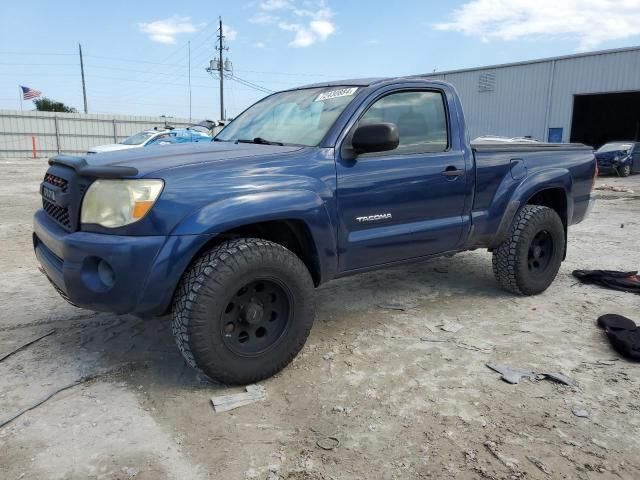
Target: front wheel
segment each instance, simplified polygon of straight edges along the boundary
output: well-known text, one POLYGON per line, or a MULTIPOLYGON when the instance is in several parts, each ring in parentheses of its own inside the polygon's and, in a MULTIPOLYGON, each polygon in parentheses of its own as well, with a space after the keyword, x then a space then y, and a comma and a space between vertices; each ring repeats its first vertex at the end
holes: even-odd
POLYGON ((516 216, 507 239, 494 251, 492 260, 494 275, 503 288, 514 293, 524 295, 533 295, 541 293, 548 288, 555 278, 559 269, 564 256, 565 242, 565 232, 563 224, 559 216, 552 208, 536 205, 526 205, 516 216))
POLYGON ((623 167, 618 170, 620 176, 624 177, 628 177, 631 173, 631 165, 624 165, 623 167))
POLYGON ((187 363, 212 379, 229 384, 248 384, 267 378, 284 368, 297 354, 305 343, 313 322, 313 281, 305 265, 295 254, 278 244, 260 239, 247 238, 225 242, 204 253, 185 274, 175 295, 172 312, 174 334, 177 344, 187 363))

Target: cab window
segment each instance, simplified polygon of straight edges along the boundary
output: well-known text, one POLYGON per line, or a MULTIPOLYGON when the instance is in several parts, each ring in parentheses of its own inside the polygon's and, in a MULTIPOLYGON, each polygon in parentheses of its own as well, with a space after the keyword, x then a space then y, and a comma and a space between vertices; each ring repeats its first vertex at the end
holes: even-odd
POLYGON ((390 94, 376 101, 359 120, 359 125, 387 122, 396 123, 399 133, 399 145, 397 149, 387 153, 409 154, 442 152, 448 149, 448 137, 445 104, 442 93, 433 91, 406 91, 390 94))

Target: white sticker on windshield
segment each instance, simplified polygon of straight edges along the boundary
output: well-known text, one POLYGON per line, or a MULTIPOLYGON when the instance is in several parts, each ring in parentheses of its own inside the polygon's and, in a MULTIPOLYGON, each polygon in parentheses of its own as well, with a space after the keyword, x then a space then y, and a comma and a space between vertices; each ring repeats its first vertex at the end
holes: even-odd
POLYGON ((346 96, 353 96, 358 89, 358 87, 351 87, 349 88, 345 88, 324 92, 318 95, 314 101, 315 102, 323 101, 335 98, 346 96))

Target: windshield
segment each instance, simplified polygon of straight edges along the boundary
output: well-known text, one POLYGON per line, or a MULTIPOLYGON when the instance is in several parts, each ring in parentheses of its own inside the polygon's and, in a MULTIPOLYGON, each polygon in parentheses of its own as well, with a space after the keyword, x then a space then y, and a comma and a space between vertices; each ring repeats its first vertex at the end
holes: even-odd
POLYGON ((120 144, 129 145, 139 145, 143 143, 148 139, 156 133, 144 132, 140 132, 120 142, 120 144))
POLYGON ((355 96, 358 87, 323 87, 277 93, 253 105, 223 129, 216 137, 216 141, 227 141, 263 139, 269 142, 275 142, 308 146, 317 146, 340 114, 355 96))
POLYGON ((604 145, 600 147, 596 152, 600 153, 615 151, 622 151, 627 152, 631 149, 632 145, 631 143, 617 142, 612 142, 604 145))

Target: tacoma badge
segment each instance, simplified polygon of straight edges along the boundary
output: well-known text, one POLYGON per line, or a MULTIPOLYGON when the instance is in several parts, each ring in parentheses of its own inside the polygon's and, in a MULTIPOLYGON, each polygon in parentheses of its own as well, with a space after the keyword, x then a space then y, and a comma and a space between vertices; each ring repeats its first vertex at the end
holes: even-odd
POLYGON ((356 217, 356 221, 360 223, 364 223, 383 220, 388 220, 392 219, 392 217, 391 213, 385 213, 381 214, 377 214, 368 216, 356 217))

